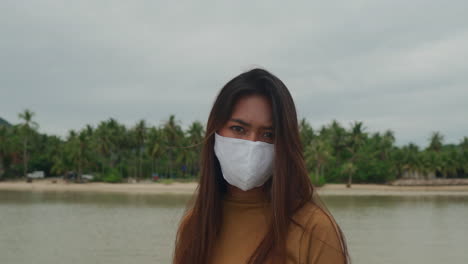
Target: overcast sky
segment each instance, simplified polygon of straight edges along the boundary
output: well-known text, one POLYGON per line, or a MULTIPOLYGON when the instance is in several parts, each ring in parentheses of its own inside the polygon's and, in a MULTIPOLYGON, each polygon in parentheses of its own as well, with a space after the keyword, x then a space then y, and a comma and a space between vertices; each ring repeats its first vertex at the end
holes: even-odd
POLYGON ((205 123, 216 94, 227 81, 242 72, 258 66, 267 69, 283 80, 293 95, 300 118, 304 117, 317 129, 335 119, 348 129, 353 121, 362 121, 367 132, 394 130, 398 146, 412 142, 425 147, 431 132, 438 131, 445 135, 445 143, 457 143, 468 134, 468 1, 393 0, 389 1, 309 1, 292 5, 285 1, 231 1, 225 4, 218 1, 154 1, 2 1, 0 7, 0 116, 12 123, 19 123, 18 113, 28 108, 35 112, 40 132, 64 136, 69 129, 81 129, 87 124, 95 125, 111 117, 131 127, 142 118, 152 125, 159 125, 173 113, 185 128, 195 119, 205 123))

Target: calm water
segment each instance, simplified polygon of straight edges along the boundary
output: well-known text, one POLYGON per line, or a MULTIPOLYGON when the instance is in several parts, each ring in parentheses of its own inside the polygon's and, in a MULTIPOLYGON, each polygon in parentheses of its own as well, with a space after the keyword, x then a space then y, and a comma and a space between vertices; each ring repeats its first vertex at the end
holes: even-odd
MULTIPOLYGON (((0 191, 0 263, 11 264, 34 263, 38 264, 63 263, 117 263, 170 263, 176 227, 188 197, 172 195, 142 195, 87 193, 41 193, 0 191)), ((400 263, 424 264, 433 263, 468 263, 468 197, 455 197, 425 196, 421 197, 323 196, 324 200, 346 234, 353 261, 357 264, 400 263)))

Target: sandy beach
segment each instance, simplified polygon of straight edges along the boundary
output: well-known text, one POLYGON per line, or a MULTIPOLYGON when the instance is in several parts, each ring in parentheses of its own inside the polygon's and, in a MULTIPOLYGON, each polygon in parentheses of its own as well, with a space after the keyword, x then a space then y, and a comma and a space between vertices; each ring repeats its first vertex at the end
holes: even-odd
MULTIPOLYGON (((85 183, 81 184, 64 182, 62 179, 49 179, 34 180, 31 184, 24 181, 8 181, 0 182, 0 191, 4 190, 15 191, 56 191, 61 192, 65 191, 80 192, 107 192, 137 194, 183 194, 188 195, 193 194, 197 186, 196 182, 182 183, 175 182, 168 184, 151 182, 129 183, 120 183, 116 184, 106 183, 85 183)), ((380 195, 385 196, 394 195, 398 196, 425 195, 447 195, 468 196, 468 185, 448 186, 400 186, 369 184, 355 184, 350 188, 346 188, 345 184, 328 184, 320 188, 317 188, 320 195, 380 195)))

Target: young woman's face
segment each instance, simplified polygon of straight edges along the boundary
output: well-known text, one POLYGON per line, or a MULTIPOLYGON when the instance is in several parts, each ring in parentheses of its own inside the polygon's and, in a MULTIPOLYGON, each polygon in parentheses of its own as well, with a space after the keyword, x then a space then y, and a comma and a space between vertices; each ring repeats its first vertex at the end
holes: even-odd
POLYGON ((222 136, 242 139, 254 141, 261 141, 273 144, 274 140, 274 129, 272 126, 272 110, 270 101, 267 97, 260 95, 250 95, 239 98, 233 109, 232 115, 225 125, 217 133, 222 136))

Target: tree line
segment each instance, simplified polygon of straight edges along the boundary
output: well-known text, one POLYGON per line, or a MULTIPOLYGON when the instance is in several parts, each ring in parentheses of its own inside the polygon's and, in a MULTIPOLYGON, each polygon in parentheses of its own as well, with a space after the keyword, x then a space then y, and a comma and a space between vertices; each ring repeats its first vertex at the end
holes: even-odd
MULTIPOLYGON (((197 179, 200 170, 199 161, 205 129, 201 122, 195 120, 185 131, 172 114, 161 126, 151 126, 144 120, 140 120, 133 127, 128 127, 111 118, 101 122, 95 127, 87 125, 80 130, 70 130, 64 139, 54 135, 49 135, 38 132, 39 125, 34 120, 34 112, 26 110, 18 115, 22 123, 15 125, 0 125, 0 179, 25 177, 29 171, 44 171, 47 176, 61 176, 73 171, 76 175, 91 174, 98 180, 117 182, 132 178, 137 181, 153 177, 177 179, 197 179)), ((444 137, 438 132, 432 132, 424 149, 412 143, 400 147, 396 146, 394 133, 390 130, 372 133, 367 132, 362 122, 353 122, 347 129, 335 120, 316 130, 303 118, 299 124, 302 144, 307 167, 312 181, 319 185, 326 183, 385 183, 401 178, 405 172, 427 175, 431 173, 441 178, 468 178, 468 137, 464 137, 458 144, 443 144, 444 137)))

